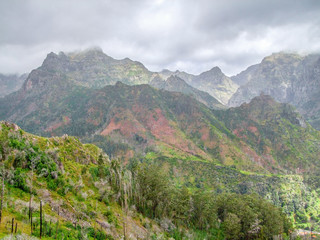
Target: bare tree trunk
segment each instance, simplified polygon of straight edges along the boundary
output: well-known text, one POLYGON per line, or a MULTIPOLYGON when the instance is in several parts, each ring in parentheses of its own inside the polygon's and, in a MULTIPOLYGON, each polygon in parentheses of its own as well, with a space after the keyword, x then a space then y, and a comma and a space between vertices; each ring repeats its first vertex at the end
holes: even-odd
POLYGON ((11 234, 13 234, 14 228, 14 218, 12 218, 12 225, 11 230, 11 234))
POLYGON ((124 240, 126 240, 127 231, 126 226, 127 228, 127 187, 125 182, 123 178, 122 180, 123 190, 123 199, 122 203, 123 211, 123 226, 124 236, 124 240))
POLYGON ((2 215, 3 204, 4 196, 4 172, 3 170, 2 181, 2 185, 1 196, 0 211, 0 223, 1 225, 2 215))
POLYGON ((40 200, 40 240, 42 237, 42 200, 40 200))
POLYGON ((33 192, 32 194, 33 188, 33 163, 30 164, 32 164, 31 169, 32 169, 31 180, 30 194, 29 209, 29 218, 31 229, 31 236, 33 231, 32 220, 32 204, 33 192))

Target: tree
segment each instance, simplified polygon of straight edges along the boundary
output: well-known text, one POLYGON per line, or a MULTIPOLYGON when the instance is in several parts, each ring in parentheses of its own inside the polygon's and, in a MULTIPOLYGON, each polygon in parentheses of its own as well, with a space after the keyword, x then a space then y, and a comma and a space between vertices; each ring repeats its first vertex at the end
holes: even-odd
POLYGON ((225 218, 223 226, 225 231, 226 239, 235 239, 233 240, 239 239, 240 234, 241 230, 241 221, 237 215, 232 213, 227 213, 225 218))
POLYGON ((5 176, 5 172, 3 164, 2 165, 2 173, 1 171, 2 179, 1 191, 1 195, 0 210, 0 223, 1 225, 2 217, 2 213, 4 198, 4 186, 5 176))
POLYGON ((32 212, 32 208, 33 192, 33 181, 35 166, 35 158, 32 158, 31 161, 31 169, 30 186, 30 192, 29 209, 29 218, 31 229, 31 234, 32 236, 33 229, 32 212))

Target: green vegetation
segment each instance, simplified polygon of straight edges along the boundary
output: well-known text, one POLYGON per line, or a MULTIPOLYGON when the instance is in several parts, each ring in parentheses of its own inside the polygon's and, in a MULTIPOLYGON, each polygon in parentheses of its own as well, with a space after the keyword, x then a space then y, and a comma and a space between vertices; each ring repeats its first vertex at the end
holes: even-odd
POLYGON ((1 177, 4 181, 4 202, 2 212, 1 233, 0 237, 11 233, 9 226, 13 217, 17 225, 17 233, 30 235, 30 222, 28 218, 28 203, 31 189, 34 196, 32 206, 32 236, 40 236, 40 199, 43 203, 42 237, 47 238, 56 238, 81 239, 85 236, 89 239, 118 239, 123 233, 138 234, 134 229, 143 229, 155 239, 161 236, 166 239, 172 237, 176 239, 188 238, 193 239, 213 238, 218 239, 243 239, 254 238, 267 239, 271 236, 280 234, 287 235, 292 228, 291 223, 281 210, 257 195, 240 195, 233 193, 217 194, 213 192, 204 190, 192 191, 185 187, 177 187, 160 165, 141 163, 135 160, 130 161, 126 168, 116 160, 109 161, 108 157, 98 148, 92 145, 83 145, 75 138, 66 136, 46 139, 29 134, 21 130, 15 125, 1 123, 0 128, 1 177), (33 169, 35 174, 31 174, 33 169))

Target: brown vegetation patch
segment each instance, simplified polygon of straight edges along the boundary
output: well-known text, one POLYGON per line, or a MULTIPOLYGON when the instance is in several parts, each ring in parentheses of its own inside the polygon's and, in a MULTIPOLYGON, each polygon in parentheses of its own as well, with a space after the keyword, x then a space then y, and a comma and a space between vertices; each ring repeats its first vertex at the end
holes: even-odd
POLYGON ((55 123, 51 125, 49 125, 49 127, 44 131, 48 132, 51 132, 57 129, 58 128, 69 124, 71 120, 68 116, 63 116, 62 119, 62 121, 55 123))
POLYGON ((258 131, 257 127, 253 126, 249 126, 247 129, 251 132, 255 134, 256 135, 258 135, 258 131))

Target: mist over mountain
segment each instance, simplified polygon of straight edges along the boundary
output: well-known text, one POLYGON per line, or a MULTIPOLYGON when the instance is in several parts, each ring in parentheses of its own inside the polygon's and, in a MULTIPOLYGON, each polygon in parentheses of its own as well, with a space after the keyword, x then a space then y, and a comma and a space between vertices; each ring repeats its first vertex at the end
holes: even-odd
POLYGON ((1 84, 0 93, 0 98, 13 92, 19 90, 26 79, 28 75, 29 74, 24 74, 20 75, 16 74, 17 75, 8 75, 0 74, 0 86, 1 84))

